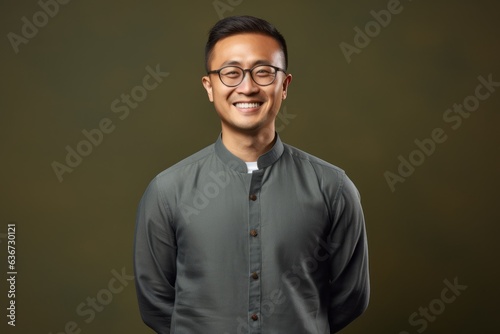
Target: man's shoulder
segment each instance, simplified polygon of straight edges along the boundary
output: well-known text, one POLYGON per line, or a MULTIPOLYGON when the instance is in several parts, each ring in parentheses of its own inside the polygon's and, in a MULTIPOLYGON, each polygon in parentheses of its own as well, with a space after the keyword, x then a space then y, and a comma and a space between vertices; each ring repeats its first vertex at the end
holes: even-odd
POLYGON ((311 154, 290 145, 284 143, 284 153, 290 156, 296 161, 300 161, 301 165, 306 164, 312 167, 316 176, 323 186, 336 193, 339 191, 349 198, 357 198, 359 201, 359 193, 354 183, 343 169, 311 154))
POLYGON ((336 174, 345 174, 345 171, 341 168, 316 156, 295 147, 291 145, 284 143, 284 153, 290 156, 295 159, 297 159, 313 166, 313 167, 323 169, 327 171, 330 171, 336 174))
POLYGON ((214 152, 214 144, 212 144, 185 158, 171 166, 159 173, 156 177, 158 179, 166 179, 171 177, 175 177, 179 173, 185 168, 189 168, 189 167, 198 165, 204 161, 207 157, 211 156, 214 152))

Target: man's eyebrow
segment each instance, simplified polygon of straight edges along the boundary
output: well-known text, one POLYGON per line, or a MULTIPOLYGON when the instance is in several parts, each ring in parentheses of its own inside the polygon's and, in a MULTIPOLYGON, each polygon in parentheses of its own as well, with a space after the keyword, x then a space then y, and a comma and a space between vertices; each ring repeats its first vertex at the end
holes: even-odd
MULTIPOLYGON (((254 62, 253 62, 251 66, 252 67, 256 66, 257 65, 270 65, 271 63, 270 61, 266 60, 258 60, 254 62)), ((223 63, 221 67, 225 66, 229 66, 234 65, 241 66, 241 62, 235 60, 231 60, 223 63)))

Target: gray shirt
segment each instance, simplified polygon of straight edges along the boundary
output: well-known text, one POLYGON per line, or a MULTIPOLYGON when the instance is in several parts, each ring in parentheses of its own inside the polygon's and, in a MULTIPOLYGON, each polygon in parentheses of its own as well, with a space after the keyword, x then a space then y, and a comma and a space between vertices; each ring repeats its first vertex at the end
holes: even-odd
POLYGON ((312 334, 336 333, 366 310, 369 297, 368 255, 364 219, 358 191, 343 170, 286 144, 277 135, 273 148, 258 158, 258 170, 248 175, 246 164, 226 149, 220 136, 215 143, 160 173, 149 185, 140 203, 137 215, 134 262, 139 306, 144 322, 158 333, 193 334, 279 334, 283 333, 312 334))

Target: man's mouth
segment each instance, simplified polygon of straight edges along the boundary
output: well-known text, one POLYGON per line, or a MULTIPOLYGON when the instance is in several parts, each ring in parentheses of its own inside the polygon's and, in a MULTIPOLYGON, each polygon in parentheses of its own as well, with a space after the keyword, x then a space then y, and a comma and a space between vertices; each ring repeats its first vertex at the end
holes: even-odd
POLYGON ((237 102, 239 103, 234 103, 234 106, 241 109, 247 109, 256 108, 260 107, 263 103, 259 102, 253 102, 249 103, 245 102, 237 102))

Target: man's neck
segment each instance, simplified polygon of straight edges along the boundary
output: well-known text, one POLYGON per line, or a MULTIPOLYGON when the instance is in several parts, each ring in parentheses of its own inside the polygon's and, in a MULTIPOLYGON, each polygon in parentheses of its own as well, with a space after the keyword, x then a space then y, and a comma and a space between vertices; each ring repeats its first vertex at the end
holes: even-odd
POLYGON ((233 154, 237 157, 246 162, 252 162, 257 161, 260 156, 271 149, 275 140, 275 133, 273 128, 265 131, 258 131, 254 133, 246 133, 236 132, 226 129, 222 129, 222 141, 225 147, 233 154))

